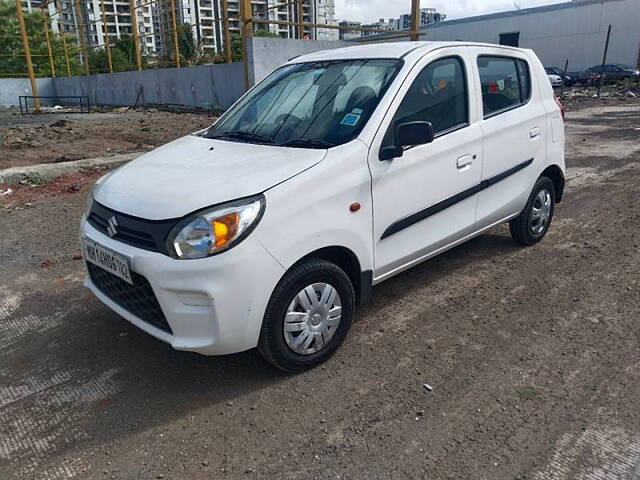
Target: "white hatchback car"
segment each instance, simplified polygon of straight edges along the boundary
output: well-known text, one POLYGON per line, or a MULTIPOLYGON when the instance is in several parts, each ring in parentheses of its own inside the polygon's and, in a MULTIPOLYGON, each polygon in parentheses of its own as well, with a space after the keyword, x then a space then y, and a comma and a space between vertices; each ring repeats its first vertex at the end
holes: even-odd
POLYGON ((529 246, 544 238, 564 189, 564 116, 543 67, 532 51, 502 46, 467 43, 408 42, 349 47, 293 58, 248 92, 209 129, 181 138, 146 154, 100 179, 93 190, 80 232, 88 274, 85 285, 110 308, 140 328, 178 349, 210 355, 227 354, 257 347, 264 357, 282 370, 298 371, 320 364, 337 350, 349 331, 357 304, 369 299, 372 286, 508 220, 514 241, 529 246))
POLYGON ((553 88, 558 88, 562 86, 563 82, 562 78, 558 75, 554 74, 547 74, 549 81, 551 84, 553 88))

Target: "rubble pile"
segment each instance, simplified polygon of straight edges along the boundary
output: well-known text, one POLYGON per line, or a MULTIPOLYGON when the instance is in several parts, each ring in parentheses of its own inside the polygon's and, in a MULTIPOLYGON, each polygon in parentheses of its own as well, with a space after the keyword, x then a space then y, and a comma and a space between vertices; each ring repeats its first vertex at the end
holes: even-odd
MULTIPOLYGON (((618 83, 620 84, 608 85, 604 85, 601 89, 600 98, 615 98, 619 99, 640 98, 640 85, 636 84, 630 84, 618 83)), ((575 87, 573 88, 564 90, 563 95, 563 99, 567 99, 572 100, 576 99, 597 98, 597 87, 575 87)))
POLYGON ((74 133, 72 122, 66 119, 62 119, 50 124, 30 125, 17 125, 8 129, 1 144, 5 147, 17 149, 22 148, 43 146, 42 139, 56 140, 73 135, 74 133))

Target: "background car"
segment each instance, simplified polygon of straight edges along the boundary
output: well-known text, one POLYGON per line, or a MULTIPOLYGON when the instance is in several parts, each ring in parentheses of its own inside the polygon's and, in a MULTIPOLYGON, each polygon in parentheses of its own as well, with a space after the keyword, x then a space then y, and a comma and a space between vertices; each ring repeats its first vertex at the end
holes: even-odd
POLYGON ((552 86, 552 87, 557 88, 561 87, 563 85, 563 81, 561 77, 561 76, 554 74, 547 73, 547 75, 552 86))
POLYGON ((603 82, 606 83, 614 83, 618 81, 622 81, 629 79, 638 80, 640 74, 639 70, 627 65, 621 64, 605 64, 603 69, 602 65, 595 65, 578 74, 577 81, 582 84, 593 85, 597 83, 600 77, 601 69, 604 75, 603 82))
POLYGON ((562 78, 565 86, 569 87, 573 86, 576 82, 575 77, 568 74, 565 75, 563 70, 560 67, 544 67, 547 74, 551 74, 556 75, 562 78))

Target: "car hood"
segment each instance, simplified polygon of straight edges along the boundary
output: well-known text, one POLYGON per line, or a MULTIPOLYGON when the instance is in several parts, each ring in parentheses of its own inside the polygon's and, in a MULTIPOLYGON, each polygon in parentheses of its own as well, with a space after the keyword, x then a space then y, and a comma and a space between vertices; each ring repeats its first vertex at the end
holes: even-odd
POLYGON ((95 200, 106 207, 130 215, 151 220, 158 220, 178 218, 200 209, 220 203, 260 193, 296 175, 322 161, 326 154, 326 150, 305 149, 251 144, 209 139, 190 134, 149 152, 121 167, 103 181, 95 191, 95 200))

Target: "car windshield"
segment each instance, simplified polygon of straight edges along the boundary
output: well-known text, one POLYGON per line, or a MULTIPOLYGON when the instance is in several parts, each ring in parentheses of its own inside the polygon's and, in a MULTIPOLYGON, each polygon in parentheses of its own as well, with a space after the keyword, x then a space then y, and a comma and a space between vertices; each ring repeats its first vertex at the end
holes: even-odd
POLYGON ((326 148, 348 142, 359 134, 401 66, 402 60, 372 59, 313 62, 287 65, 277 70, 255 88, 205 133, 204 137, 243 142, 309 148, 326 148))
POLYGON ((633 70, 633 67, 630 66, 625 64, 613 64, 616 66, 624 70, 633 70))

